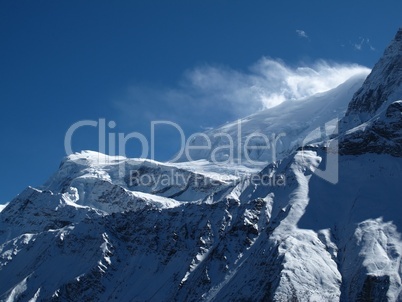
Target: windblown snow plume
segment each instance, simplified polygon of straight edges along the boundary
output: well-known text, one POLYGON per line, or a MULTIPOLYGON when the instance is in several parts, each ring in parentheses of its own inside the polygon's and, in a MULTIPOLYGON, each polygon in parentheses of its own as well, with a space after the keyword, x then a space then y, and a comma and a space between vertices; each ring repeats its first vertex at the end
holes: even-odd
POLYGON ((287 100, 301 99, 315 94, 333 89, 353 76, 363 74, 368 74, 369 69, 358 65, 333 64, 323 61, 317 62, 311 66, 291 67, 278 60, 263 58, 251 67, 249 72, 243 73, 230 69, 224 69, 210 66, 201 68, 194 69, 186 74, 186 86, 188 90, 207 96, 211 99, 223 99, 234 104, 246 104, 253 103, 256 107, 269 108, 275 106, 287 100))
POLYGON ((158 112, 170 112, 169 119, 173 119, 170 113, 175 112, 174 120, 183 123, 182 119, 190 119, 192 124, 197 121, 197 116, 208 114, 210 122, 218 121, 215 126, 221 124, 223 114, 227 120, 239 118, 258 111, 276 106, 287 100, 293 100, 305 98, 315 94, 331 90, 354 76, 367 76, 371 69, 355 64, 344 64, 332 63, 321 60, 311 65, 290 66, 281 61, 264 57, 244 71, 237 70, 227 67, 207 65, 194 68, 185 72, 175 87, 167 87, 133 86, 128 89, 128 94, 121 100, 117 104, 123 115, 141 109, 145 115, 154 119, 161 116, 155 116, 154 109, 166 108, 158 112), (153 111, 148 113, 147 109, 153 111))

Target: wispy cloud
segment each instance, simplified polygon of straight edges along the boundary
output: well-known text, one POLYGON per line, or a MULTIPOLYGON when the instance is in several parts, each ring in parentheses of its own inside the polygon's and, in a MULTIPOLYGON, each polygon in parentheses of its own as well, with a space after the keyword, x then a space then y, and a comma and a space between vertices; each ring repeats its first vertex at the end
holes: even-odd
POLYGON ((359 37, 358 41, 357 42, 353 44, 355 50, 360 51, 367 47, 368 48, 372 51, 373 51, 377 50, 371 45, 369 38, 367 38, 359 37))
POLYGON ((299 37, 306 38, 308 39, 309 38, 307 34, 304 30, 298 29, 297 28, 296 32, 299 37))
POLYGON ((265 108, 270 108, 288 100, 301 99, 334 88, 353 76, 359 74, 368 74, 368 68, 357 65, 328 63, 324 61, 318 61, 310 66, 292 67, 279 60, 268 58, 262 58, 246 71, 241 71, 226 67, 205 65, 186 71, 175 87, 155 88, 157 87, 135 85, 130 87, 126 97, 118 102, 121 111, 127 114, 140 112, 142 117, 150 120, 160 118, 174 119, 179 122, 196 123, 200 126, 212 126, 244 116, 265 108))

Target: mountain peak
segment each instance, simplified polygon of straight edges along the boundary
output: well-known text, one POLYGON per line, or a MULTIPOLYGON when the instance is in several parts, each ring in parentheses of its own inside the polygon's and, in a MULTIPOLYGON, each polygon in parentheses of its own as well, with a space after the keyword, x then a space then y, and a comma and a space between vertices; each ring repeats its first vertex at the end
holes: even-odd
POLYGON ((363 85, 354 95, 349 105, 348 110, 340 125, 342 135, 340 144, 341 154, 384 153, 399 157, 402 155, 402 42, 402 28, 401 28, 367 78, 363 85))
POLYGON ((402 97, 402 28, 400 28, 394 38, 386 49, 383 55, 373 69, 360 89, 354 95, 350 103, 342 124, 347 130, 355 127, 369 120, 386 109, 389 105, 398 100, 402 97))

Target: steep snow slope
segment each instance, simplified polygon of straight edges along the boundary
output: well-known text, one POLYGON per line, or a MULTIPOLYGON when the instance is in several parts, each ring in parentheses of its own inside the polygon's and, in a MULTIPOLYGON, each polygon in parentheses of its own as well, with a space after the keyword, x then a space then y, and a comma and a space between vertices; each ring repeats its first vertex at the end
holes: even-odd
MULTIPOLYGON (((240 163, 244 165, 264 167, 267 163, 284 158, 293 152, 299 147, 317 139, 321 139, 320 127, 325 127, 328 135, 333 133, 337 120, 342 117, 353 94, 362 84, 370 71, 367 69, 349 79, 344 83, 329 91, 301 100, 289 100, 273 108, 268 109, 210 131, 206 133, 211 140, 211 150, 193 150, 189 152, 191 159, 208 159, 215 162, 228 162, 240 163), (265 134, 267 141, 257 134, 265 134), (259 145, 260 149, 254 149, 259 145), (227 147, 232 144, 231 148, 227 147)), ((197 146, 206 146, 206 139, 200 135, 193 140, 192 145, 197 146)), ((180 160, 188 160, 184 154, 180 160)))

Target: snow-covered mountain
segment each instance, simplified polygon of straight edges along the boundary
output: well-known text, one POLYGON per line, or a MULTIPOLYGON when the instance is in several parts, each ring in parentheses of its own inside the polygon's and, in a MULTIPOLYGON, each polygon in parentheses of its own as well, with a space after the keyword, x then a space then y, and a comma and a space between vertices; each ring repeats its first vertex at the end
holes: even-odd
MULTIPOLYGON (((288 140, 282 140, 278 161, 268 164, 260 171, 238 164, 214 164, 209 162, 210 153, 200 154, 197 162, 159 163, 154 161, 107 156, 96 152, 86 151, 66 157, 55 174, 40 188, 27 188, 0 212, 0 300, 7 301, 242 301, 402 301, 402 238, 402 209, 400 184, 402 177, 401 137, 402 119, 401 60, 402 28, 359 90, 363 77, 353 78, 334 90, 291 105, 282 119, 279 107, 248 117, 242 124, 247 133, 289 131, 288 140), (349 107, 341 123, 339 136, 308 136, 315 128, 324 126, 343 113, 350 99, 349 107), (319 171, 326 171, 337 175, 338 181, 327 182, 319 171), (334 153, 338 155, 335 167, 329 160, 334 153), (339 140, 339 150, 332 148, 339 140)), ((254 154, 254 158, 270 161, 266 154, 254 154)), ((236 123, 214 131, 232 131, 236 123)))

